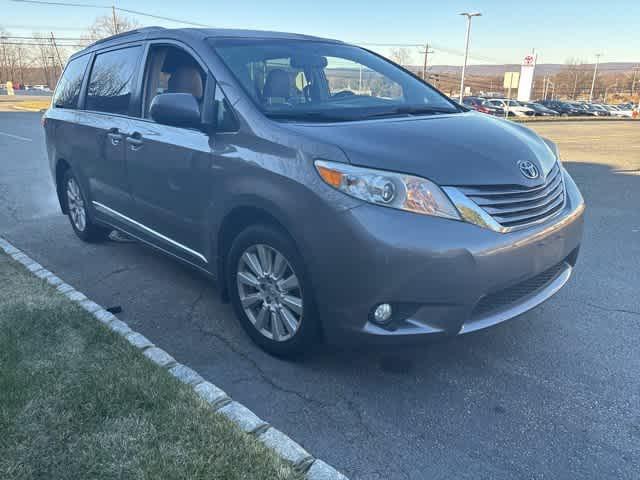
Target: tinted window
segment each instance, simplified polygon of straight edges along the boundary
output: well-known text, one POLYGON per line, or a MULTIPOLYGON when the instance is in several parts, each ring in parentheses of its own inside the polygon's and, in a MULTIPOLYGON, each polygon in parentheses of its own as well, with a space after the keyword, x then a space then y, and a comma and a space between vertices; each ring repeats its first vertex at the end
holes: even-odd
POLYGON ((54 95, 52 103, 55 107, 62 108, 68 108, 73 109, 77 107, 78 101, 86 67, 89 59, 89 54, 85 56, 71 60, 67 65, 63 74, 59 82, 54 95))
POLYGON ((141 47, 131 47, 97 55, 92 68, 89 84, 86 103, 86 109, 119 114, 128 114, 131 96, 134 85, 134 81, 141 57, 141 47))

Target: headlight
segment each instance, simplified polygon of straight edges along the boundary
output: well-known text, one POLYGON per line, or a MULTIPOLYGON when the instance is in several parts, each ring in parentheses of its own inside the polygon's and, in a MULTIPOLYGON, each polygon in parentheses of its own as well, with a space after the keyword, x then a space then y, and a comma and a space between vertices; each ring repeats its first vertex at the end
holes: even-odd
POLYGON ((331 186, 349 195, 367 202, 416 213, 460 220, 460 215, 444 192, 434 183, 426 179, 405 174, 363 168, 341 163, 318 160, 315 164, 317 170, 323 180, 331 186))

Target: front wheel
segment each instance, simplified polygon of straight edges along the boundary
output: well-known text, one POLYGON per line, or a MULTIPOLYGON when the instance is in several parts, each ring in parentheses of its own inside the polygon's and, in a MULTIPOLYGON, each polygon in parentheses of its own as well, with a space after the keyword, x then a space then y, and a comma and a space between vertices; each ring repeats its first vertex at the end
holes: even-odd
POLYGON ((79 238, 86 242, 98 242, 106 239, 110 230, 96 224, 93 220, 87 207, 87 198, 82 191, 79 183, 70 168, 64 175, 64 197, 66 204, 69 220, 74 231, 79 238))
POLYGON ((240 233, 234 241, 228 256, 226 270, 228 289, 234 309, 243 327, 255 343, 268 352, 280 356, 294 356, 308 351, 313 348, 319 337, 311 286, 304 263, 293 241, 287 234, 276 228, 266 225, 256 225, 249 227, 240 233))

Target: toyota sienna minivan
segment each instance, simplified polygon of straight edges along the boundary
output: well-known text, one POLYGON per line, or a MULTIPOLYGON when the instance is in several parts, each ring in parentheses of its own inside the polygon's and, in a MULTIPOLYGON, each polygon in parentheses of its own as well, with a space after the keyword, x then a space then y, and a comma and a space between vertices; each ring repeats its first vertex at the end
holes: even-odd
POLYGON ((303 352, 321 340, 389 343, 474 332, 524 313, 552 296, 567 282, 576 263, 582 234, 584 203, 577 186, 562 165, 556 145, 519 124, 479 114, 456 103, 407 70, 370 51, 338 41, 301 35, 257 31, 148 28, 125 33, 97 42, 71 57, 43 120, 49 159, 61 207, 78 237, 89 242, 103 240, 114 228, 216 278, 224 299, 228 299, 249 336, 264 349, 279 356, 303 352))

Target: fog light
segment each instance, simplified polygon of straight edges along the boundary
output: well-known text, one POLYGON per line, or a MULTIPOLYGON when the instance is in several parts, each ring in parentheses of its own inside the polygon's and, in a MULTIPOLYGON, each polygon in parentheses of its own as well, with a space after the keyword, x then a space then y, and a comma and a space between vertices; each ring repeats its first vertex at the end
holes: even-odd
POLYGON ((392 309, 391 305, 385 303, 379 305, 375 308, 373 316, 375 322, 381 324, 385 324, 391 320, 392 314, 392 309))

